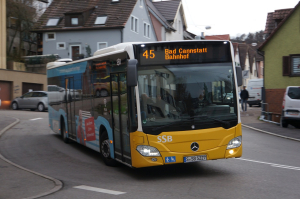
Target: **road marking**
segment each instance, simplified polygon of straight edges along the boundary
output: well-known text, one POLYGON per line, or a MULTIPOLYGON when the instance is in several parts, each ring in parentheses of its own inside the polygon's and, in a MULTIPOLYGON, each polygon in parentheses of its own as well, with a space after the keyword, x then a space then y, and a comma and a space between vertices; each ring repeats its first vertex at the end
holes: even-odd
POLYGON ((293 138, 285 136, 280 135, 266 131, 255 128, 244 124, 241 125, 244 127, 246 127, 260 132, 275 136, 291 140, 298 141, 300 142, 300 139, 293 138))
POLYGON ((124 194, 127 192, 122 192, 111 190, 99 188, 93 187, 83 185, 74 187, 73 188, 81 189, 85 190, 98 192, 110 194, 117 195, 124 194))
POLYGON ((35 118, 33 119, 29 119, 32 121, 42 119, 44 118, 35 118))
POLYGON ((300 170, 300 167, 297 167, 285 165, 278 164, 265 162, 253 160, 241 158, 236 158, 236 160, 242 160, 252 162, 263 164, 265 164, 269 165, 273 167, 288 169, 295 170, 300 170))

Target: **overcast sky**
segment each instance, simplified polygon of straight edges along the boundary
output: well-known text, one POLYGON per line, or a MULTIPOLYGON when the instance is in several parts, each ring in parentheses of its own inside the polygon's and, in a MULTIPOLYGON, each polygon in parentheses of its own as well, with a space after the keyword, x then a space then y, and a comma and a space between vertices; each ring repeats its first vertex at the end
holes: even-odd
POLYGON ((244 33, 254 32, 264 30, 267 16, 267 13, 272 12, 275 10, 289 8, 294 8, 300 0, 229 0, 182 0, 187 20, 188 27, 188 31, 189 31, 195 34, 199 34, 204 31, 205 35, 226 34, 230 34, 231 37, 234 37, 239 34, 240 35, 244 33), (211 30, 205 30, 205 26, 211 26, 211 30))

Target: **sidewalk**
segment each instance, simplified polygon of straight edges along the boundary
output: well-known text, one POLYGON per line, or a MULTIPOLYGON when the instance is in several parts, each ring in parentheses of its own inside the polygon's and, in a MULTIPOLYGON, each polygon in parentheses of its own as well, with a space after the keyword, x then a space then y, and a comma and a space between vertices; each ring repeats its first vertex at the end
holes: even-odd
MULTIPOLYGON (((36 198, 45 195, 50 194, 53 190, 57 188, 57 184, 53 182, 53 180, 47 177, 24 168, 11 162, 4 157, 0 154, 0 198, 10 199, 27 198, 36 198)), ((16 119, 0 115, 0 145, 1 143, 1 136, 3 141, 4 134, 3 130, 8 126, 16 121, 16 119)))
POLYGON ((261 108, 259 107, 246 107, 249 109, 245 112, 241 112, 241 117, 242 125, 252 127, 260 130, 269 132, 276 135, 281 136, 287 137, 300 140, 300 129, 297 129, 290 125, 286 128, 282 128, 281 126, 276 124, 263 121, 260 121, 259 118, 261 114, 261 108))

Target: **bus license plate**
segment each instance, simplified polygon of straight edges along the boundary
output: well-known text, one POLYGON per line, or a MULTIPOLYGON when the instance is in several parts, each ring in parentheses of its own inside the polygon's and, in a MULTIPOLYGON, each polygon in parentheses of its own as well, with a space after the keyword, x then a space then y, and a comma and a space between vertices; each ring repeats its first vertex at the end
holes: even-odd
POLYGON ((203 161, 207 160, 207 156, 205 155, 200 155, 198 156, 192 156, 184 157, 184 163, 192 162, 203 161))

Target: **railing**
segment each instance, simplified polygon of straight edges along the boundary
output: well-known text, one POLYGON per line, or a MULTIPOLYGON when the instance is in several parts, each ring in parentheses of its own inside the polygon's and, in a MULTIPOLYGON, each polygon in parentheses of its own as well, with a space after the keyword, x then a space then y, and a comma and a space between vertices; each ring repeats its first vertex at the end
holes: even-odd
POLYGON ((274 113, 270 112, 269 111, 269 105, 270 104, 266 103, 261 102, 262 106, 261 104, 262 109, 261 112, 260 120, 272 123, 279 125, 280 123, 272 121, 272 114, 274 113), (266 104, 267 108, 264 107, 266 104), (268 109, 267 110, 267 111, 264 110, 268 109), (266 115, 266 119, 265 117, 266 115))

